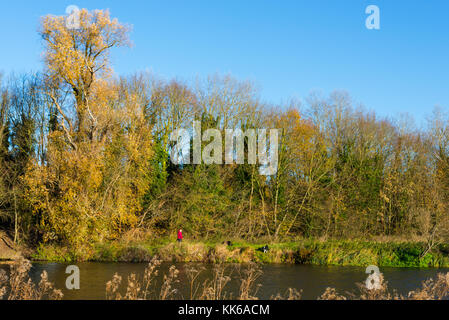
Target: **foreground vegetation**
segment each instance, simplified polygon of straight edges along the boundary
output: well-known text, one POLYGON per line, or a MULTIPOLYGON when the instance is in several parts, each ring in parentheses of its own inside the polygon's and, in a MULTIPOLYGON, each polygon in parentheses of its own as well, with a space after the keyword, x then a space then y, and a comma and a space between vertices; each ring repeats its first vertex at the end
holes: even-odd
MULTIPOLYGON (((13 243, 38 249, 35 258, 51 260, 89 260, 110 261, 145 260, 157 254, 167 260, 182 261, 248 261, 362 265, 373 263, 383 266, 447 266, 447 246, 449 233, 449 117, 436 109, 425 129, 416 129, 409 118, 395 120, 381 119, 354 104, 347 93, 334 93, 327 97, 313 95, 302 105, 295 101, 282 105, 271 105, 260 100, 252 85, 226 76, 216 76, 193 83, 165 80, 145 73, 119 77, 113 73, 109 58, 113 48, 129 45, 129 26, 112 19, 107 11, 81 10, 79 29, 67 29, 64 17, 47 16, 42 19, 39 30, 43 43, 44 68, 40 73, 2 78, 0 85, 0 227, 13 234, 13 243), (202 129, 215 128, 224 134, 226 129, 280 129, 277 170, 270 176, 261 175, 259 170, 264 161, 258 158, 256 164, 197 164, 173 165, 170 156, 175 156, 170 134, 177 128, 192 128, 192 121, 200 121, 202 129), (181 227, 193 242, 179 247, 163 242, 181 227), (417 243, 369 243, 350 239, 373 239, 377 237, 394 237, 418 239, 417 243), (251 244, 262 238, 273 247, 267 254, 259 253, 251 244), (243 239, 244 243, 228 247, 214 244, 218 239, 243 239), (323 242, 309 240, 287 244, 293 238, 316 239, 337 239, 323 242)), ((210 140, 203 136, 200 143, 204 151, 210 140)), ((249 144, 247 137, 240 142, 243 148, 249 144)), ((265 140, 257 136, 259 145, 265 140)))
MULTIPOLYGON (((236 297, 226 291, 226 286, 230 281, 232 276, 222 264, 217 265, 214 270, 212 278, 201 282, 199 277, 203 270, 194 265, 187 268, 190 290, 190 297, 183 297, 192 300, 224 300, 228 299, 249 300, 258 300, 257 293, 261 289, 257 282, 262 273, 260 267, 256 264, 251 263, 244 268, 240 268, 237 272, 240 283, 239 291, 236 297)), ((154 290, 154 279, 158 274, 158 268, 161 262, 158 258, 153 258, 141 277, 132 273, 127 280, 126 291, 122 287, 122 277, 117 274, 106 285, 106 298, 113 300, 157 299, 161 300, 172 299, 179 299, 177 284, 178 271, 175 266, 170 267, 168 274, 164 275, 160 290, 154 290), (126 292, 123 296, 122 292, 126 292)), ((378 288, 369 290, 363 283, 357 284, 359 292, 342 294, 338 293, 336 289, 328 287, 322 295, 317 298, 321 300, 407 300, 441 300, 449 298, 449 273, 445 274, 438 274, 436 279, 430 279, 423 282, 422 288, 409 292, 407 296, 399 295, 396 291, 388 289, 388 284, 380 273, 378 288)), ((290 288, 285 293, 272 296, 271 299, 301 300, 302 289, 290 288)))
MULTIPOLYGON (((249 300, 258 300, 257 293, 261 289, 257 279, 262 275, 260 267, 256 264, 251 263, 237 270, 237 276, 240 281, 240 286, 237 296, 234 296, 227 291, 227 286, 233 275, 222 263, 215 266, 212 278, 201 280, 200 275, 205 270, 194 264, 190 265, 187 269, 188 284, 190 289, 190 296, 186 297, 180 296, 178 288, 178 271, 175 266, 170 267, 167 274, 163 275, 161 286, 156 286, 156 278, 159 273, 160 260, 155 257, 150 262, 142 275, 130 274, 127 279, 127 283, 123 285, 123 277, 116 273, 112 279, 105 284, 105 298, 111 300, 143 300, 148 299, 164 300, 173 299, 208 300, 224 300, 228 299, 249 300)), ((437 275, 436 279, 430 279, 423 282, 422 287, 410 292, 405 297, 388 288, 388 284, 380 274, 379 281, 379 287, 370 290, 363 284, 357 284, 358 293, 339 293, 336 289, 328 287, 318 299, 323 300, 345 300, 350 299, 373 300, 441 300, 449 298, 449 273, 437 275)), ((28 261, 21 259, 11 266, 9 277, 4 270, 0 270, 0 299, 19 300, 62 299, 63 295, 61 291, 54 288, 45 271, 41 274, 41 279, 38 285, 34 284, 28 276, 31 265, 28 261)), ((294 288, 290 288, 284 293, 280 293, 270 298, 279 299, 297 300, 301 299, 302 291, 294 288)))
POLYGON ((109 262, 149 262, 155 255, 165 262, 239 263, 287 263, 325 265, 360 266, 376 265, 380 267, 449 267, 449 246, 443 244, 436 247, 430 252, 426 252, 426 243, 396 242, 336 241, 303 240, 294 242, 271 244, 268 251, 264 253, 261 249, 264 244, 253 244, 245 242, 235 242, 230 245, 223 243, 184 242, 180 244, 168 241, 148 243, 127 243, 118 242, 104 243, 93 246, 90 251, 78 252, 69 251, 66 247, 56 246, 40 246, 32 257, 37 260, 60 262, 86 261, 109 262))

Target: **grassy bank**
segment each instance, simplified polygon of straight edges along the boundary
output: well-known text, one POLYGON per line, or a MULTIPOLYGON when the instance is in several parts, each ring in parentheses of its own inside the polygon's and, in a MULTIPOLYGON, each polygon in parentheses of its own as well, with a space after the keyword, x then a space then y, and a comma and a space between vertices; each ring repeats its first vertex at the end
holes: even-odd
POLYGON ((161 240, 153 243, 127 243, 113 242, 95 245, 75 252, 62 247, 41 245, 31 257, 35 260, 61 262, 88 261, 107 262, 145 262, 150 260, 154 255, 158 255, 161 260, 168 262, 193 262, 216 263, 220 262, 239 263, 255 262, 264 263, 280 263, 324 265, 359 266, 375 265, 385 267, 449 267, 449 245, 445 244, 438 246, 422 257, 426 244, 418 242, 373 242, 350 240, 345 241, 337 240, 324 241, 312 240, 305 240, 294 242, 271 244, 268 252, 264 253, 258 250, 263 245, 244 242, 235 242, 231 245, 203 242, 184 242, 180 244, 168 241, 161 240))

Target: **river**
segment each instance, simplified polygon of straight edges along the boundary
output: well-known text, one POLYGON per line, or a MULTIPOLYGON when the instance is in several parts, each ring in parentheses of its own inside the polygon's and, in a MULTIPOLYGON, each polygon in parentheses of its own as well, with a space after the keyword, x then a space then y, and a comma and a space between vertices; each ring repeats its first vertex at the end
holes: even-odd
MULTIPOLYGON (((263 273, 258 280, 259 287, 257 295, 260 299, 269 299, 278 293, 285 294, 288 288, 302 289, 302 299, 315 299, 322 294, 327 287, 334 287, 340 292, 357 292, 356 282, 364 282, 366 278, 365 268, 355 267, 270 264, 261 266, 263 273)), ((62 289, 64 294, 64 299, 75 300, 105 299, 105 285, 116 272, 122 276, 125 282, 128 275, 132 273, 142 275, 147 263, 101 263, 90 262, 86 263, 76 263, 80 270, 80 290, 69 290, 65 288, 65 281, 68 276, 65 272, 67 265, 59 263, 34 263, 29 276, 37 282, 42 271, 46 270, 49 276, 49 280, 54 283, 56 287, 62 289)), ((389 288, 396 289, 401 295, 420 287, 422 281, 435 276, 440 272, 449 272, 449 268, 441 269, 394 268, 380 268, 389 284, 389 288)), ((180 263, 174 263, 179 271, 179 282, 176 286, 179 290, 176 298, 190 298, 190 288, 186 271, 186 264, 180 263)), ((239 265, 227 265, 227 273, 231 274, 232 279, 224 289, 235 298, 239 289, 239 265)), ((199 278, 200 282, 212 277, 214 265, 202 264, 197 264, 198 267, 202 266, 206 269, 199 278)), ((167 272, 169 267, 174 264, 163 263, 160 267, 160 271, 156 284, 160 284, 162 275, 167 272)), ((8 270, 8 265, 0 265, 3 269, 8 270)))

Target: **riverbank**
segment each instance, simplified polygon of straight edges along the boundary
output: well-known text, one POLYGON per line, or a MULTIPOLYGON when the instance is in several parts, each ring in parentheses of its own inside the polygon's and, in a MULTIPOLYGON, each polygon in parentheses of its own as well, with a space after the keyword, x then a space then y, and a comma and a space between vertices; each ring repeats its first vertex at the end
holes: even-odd
POLYGON ((19 258, 21 255, 21 248, 16 248, 16 247, 13 241, 9 235, 5 232, 1 230, 0 231, 0 261, 4 261, 13 260, 19 258))
POLYGON ((423 255, 426 250, 426 245, 422 242, 380 242, 349 240, 334 240, 322 241, 308 240, 270 244, 267 252, 262 251, 263 244, 257 244, 237 241, 230 244, 186 241, 180 244, 166 240, 149 243, 129 243, 113 242, 93 245, 75 252, 63 247, 51 245, 40 245, 30 257, 36 261, 65 262, 84 261, 107 262, 146 262, 156 255, 163 261, 168 262, 237 263, 247 263, 251 262, 324 265, 359 266, 376 265, 380 267, 449 267, 449 244, 442 244, 423 255))

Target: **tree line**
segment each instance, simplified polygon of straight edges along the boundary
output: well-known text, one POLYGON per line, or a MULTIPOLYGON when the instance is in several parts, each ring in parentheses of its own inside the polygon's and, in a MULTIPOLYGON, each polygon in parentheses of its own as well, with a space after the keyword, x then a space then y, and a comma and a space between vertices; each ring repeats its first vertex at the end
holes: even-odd
POLYGON ((263 102, 253 84, 239 81, 229 76, 213 76, 195 81, 164 80, 145 73, 123 76, 115 75, 109 62, 112 48, 129 45, 129 27, 110 17, 109 12, 80 10, 80 29, 67 29, 64 17, 49 16, 42 18, 39 31, 44 49, 44 69, 34 74, 2 76, 0 83, 0 226, 13 232, 16 242, 36 243, 55 243, 80 249, 93 243, 121 239, 126 236, 140 234, 153 238, 167 237, 181 227, 190 238, 201 239, 238 238, 252 240, 263 238, 278 241, 300 237, 342 238, 397 237, 424 239, 431 246, 449 238, 449 116, 440 109, 435 110, 424 129, 416 129, 408 119, 396 120, 385 119, 354 105, 347 92, 335 92, 327 96, 311 95, 303 105, 294 100, 279 106, 263 102), (273 176, 259 175, 259 164, 197 164, 175 165, 169 160, 173 145, 169 135, 177 128, 191 128, 193 121, 200 121, 203 128, 227 129, 280 128, 278 168, 273 176))

